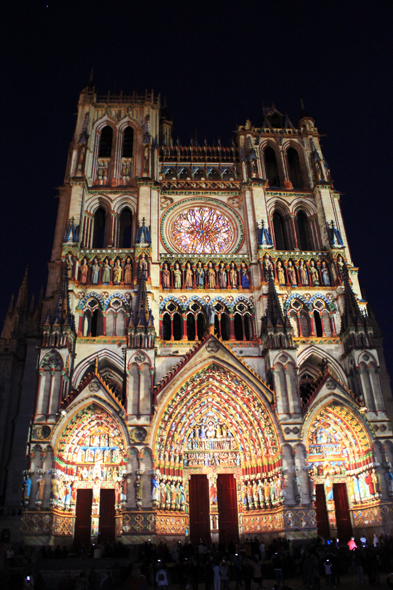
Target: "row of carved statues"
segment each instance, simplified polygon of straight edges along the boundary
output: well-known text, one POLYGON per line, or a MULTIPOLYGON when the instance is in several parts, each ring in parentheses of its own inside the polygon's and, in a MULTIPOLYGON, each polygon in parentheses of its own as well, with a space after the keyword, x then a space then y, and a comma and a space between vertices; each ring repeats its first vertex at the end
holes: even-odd
MULTIPOLYGON (((69 280, 74 279, 79 281, 81 285, 91 284, 96 285, 100 284, 107 285, 111 284, 116 285, 131 285, 136 275, 134 271, 132 258, 128 255, 123 261, 119 256, 112 260, 108 255, 102 260, 95 256, 91 262, 87 257, 83 258, 78 267, 71 254, 67 253, 65 257, 65 267, 67 276, 69 280)), ((138 277, 142 272, 146 279, 148 275, 149 264, 145 254, 141 253, 137 263, 137 269, 138 277)))
MULTIPOLYGON (((264 279, 268 282, 272 276, 279 285, 304 286, 330 286, 332 283, 329 268, 327 261, 323 259, 320 261, 312 259, 308 261, 303 259, 296 261, 291 260, 285 261, 279 259, 273 260, 269 254, 264 255, 262 265, 264 279)), ((337 261, 338 274, 341 278, 343 274, 344 262, 340 255, 337 261)))
POLYGON ((183 265, 176 261, 172 266, 169 262, 164 262, 161 272, 161 284, 164 289, 250 289, 249 274, 246 264, 243 262, 238 265, 233 262, 226 264, 222 262, 216 264, 209 262, 206 264, 199 262, 195 264, 188 262, 183 265))
POLYGON ((245 480, 244 479, 241 485, 241 501, 243 506, 243 510, 253 510, 270 508, 282 504, 284 500, 285 494, 283 479, 280 475, 267 478, 256 477, 245 480))
POLYGON ((153 507, 163 510, 178 510, 185 511, 185 493, 183 483, 183 479, 180 477, 160 477, 156 475, 152 477, 152 501, 153 507))

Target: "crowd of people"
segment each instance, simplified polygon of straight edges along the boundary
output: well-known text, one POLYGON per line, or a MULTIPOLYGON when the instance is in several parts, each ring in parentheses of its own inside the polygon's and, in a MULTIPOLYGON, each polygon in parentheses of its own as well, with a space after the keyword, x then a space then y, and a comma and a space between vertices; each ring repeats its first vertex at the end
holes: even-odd
MULTIPOLYGON (((76 547, 43 547, 39 549, 21 546, 17 549, 9 545, 0 552, 6 583, 4 590, 24 590, 29 587, 38 590, 51 590, 55 587, 45 580, 45 568, 39 566, 43 560, 55 560, 75 558, 84 560, 91 559, 87 574, 83 571, 74 576, 81 561, 75 561, 75 567, 66 569, 57 585, 60 590, 166 590, 175 586, 180 590, 229 590, 230 586, 234 590, 264 590, 273 586, 274 590, 288 590, 291 582, 308 590, 320 590, 324 588, 338 588, 342 575, 351 574, 356 575, 358 585, 380 583, 382 574, 386 577, 393 569, 393 538, 387 535, 375 536, 368 542, 364 536, 359 540, 352 538, 347 545, 340 546, 337 540, 325 541, 319 537, 307 542, 293 544, 285 538, 278 538, 266 545, 261 538, 248 539, 242 544, 235 542, 212 544, 209 548, 202 541, 196 545, 188 543, 174 542, 170 545, 148 541, 137 545, 124 545, 120 543, 93 545, 88 548, 76 547), (111 558, 111 565, 105 569, 104 558, 111 558)), ((56 567, 62 571, 62 566, 56 560, 56 567)))

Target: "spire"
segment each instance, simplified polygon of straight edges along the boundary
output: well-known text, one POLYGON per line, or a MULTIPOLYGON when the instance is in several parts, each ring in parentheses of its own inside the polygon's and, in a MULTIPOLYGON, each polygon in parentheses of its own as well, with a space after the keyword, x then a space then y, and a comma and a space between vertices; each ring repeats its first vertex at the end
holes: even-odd
POLYGON ((42 285, 36 307, 33 309, 29 319, 29 326, 28 335, 32 337, 38 337, 40 334, 40 326, 42 310, 42 305, 44 294, 44 288, 42 285))
POLYGON ((293 330, 286 312, 282 310, 277 292, 275 288, 273 272, 269 278, 268 297, 266 313, 262 320, 262 341, 264 349, 293 348, 292 339, 293 330))
POLYGON ((12 294, 9 305, 4 322, 3 330, 2 330, 1 334, 1 338, 3 338, 9 340, 12 336, 13 326, 14 304, 14 294, 12 294))
POLYGON ((300 101, 301 107, 300 116, 299 118, 300 120, 304 118, 311 118, 308 112, 305 107, 304 101, 301 97, 300 101))
POLYGON ((344 292, 344 312, 342 316, 342 328, 341 335, 346 351, 354 349, 364 348, 372 346, 373 336, 373 328, 369 317, 361 312, 354 292, 350 284, 349 277, 348 267, 345 265, 343 274, 344 292))
POLYGON ((19 310, 27 310, 28 304, 28 282, 29 268, 30 267, 26 266, 24 277, 20 288, 18 293, 18 297, 16 303, 15 308, 19 310))

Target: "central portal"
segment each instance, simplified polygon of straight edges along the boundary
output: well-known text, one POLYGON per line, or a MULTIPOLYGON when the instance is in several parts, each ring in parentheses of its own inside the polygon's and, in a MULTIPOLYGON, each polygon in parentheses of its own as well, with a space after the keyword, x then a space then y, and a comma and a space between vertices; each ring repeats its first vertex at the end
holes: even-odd
POLYGON ((209 502, 209 483, 205 474, 193 474, 190 479, 189 492, 190 526, 190 539, 192 544, 199 544, 200 540, 210 546, 210 525, 209 502))
POLYGON ((219 474, 217 478, 217 495, 219 519, 219 541, 227 545, 231 541, 237 542, 239 539, 239 533, 237 507, 236 481, 233 474, 219 474))

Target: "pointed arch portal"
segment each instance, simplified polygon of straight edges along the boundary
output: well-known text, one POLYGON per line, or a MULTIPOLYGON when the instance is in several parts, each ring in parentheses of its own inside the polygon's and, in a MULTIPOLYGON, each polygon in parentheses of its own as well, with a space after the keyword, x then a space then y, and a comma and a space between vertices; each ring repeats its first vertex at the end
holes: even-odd
POLYGON ((311 419, 307 430, 306 447, 308 460, 310 467, 312 495, 315 502, 318 530, 319 534, 326 537, 333 533, 329 529, 336 529, 338 537, 343 541, 348 541, 352 534, 351 510, 379 499, 379 485, 373 461, 370 435, 362 419, 346 405, 336 402, 331 402, 318 411, 311 419))
POLYGON ((115 418, 105 409, 96 403, 92 403, 76 413, 65 426, 55 450, 51 480, 51 506, 60 510, 71 510, 76 516, 74 538, 76 542, 87 543, 99 537, 101 542, 111 542, 115 540, 116 514, 120 510, 122 498, 125 498, 123 484, 126 467, 126 445, 120 426, 115 418))
POLYGON ((262 509, 277 509, 282 503, 281 463, 278 432, 270 411, 260 395, 251 389, 242 378, 215 362, 200 370, 185 382, 170 399, 162 400, 166 407, 159 419, 154 446, 155 464, 159 474, 157 505, 161 510, 177 509, 177 502, 183 503, 182 508, 189 516, 191 539, 224 540, 238 536, 244 518, 242 513, 262 509))

